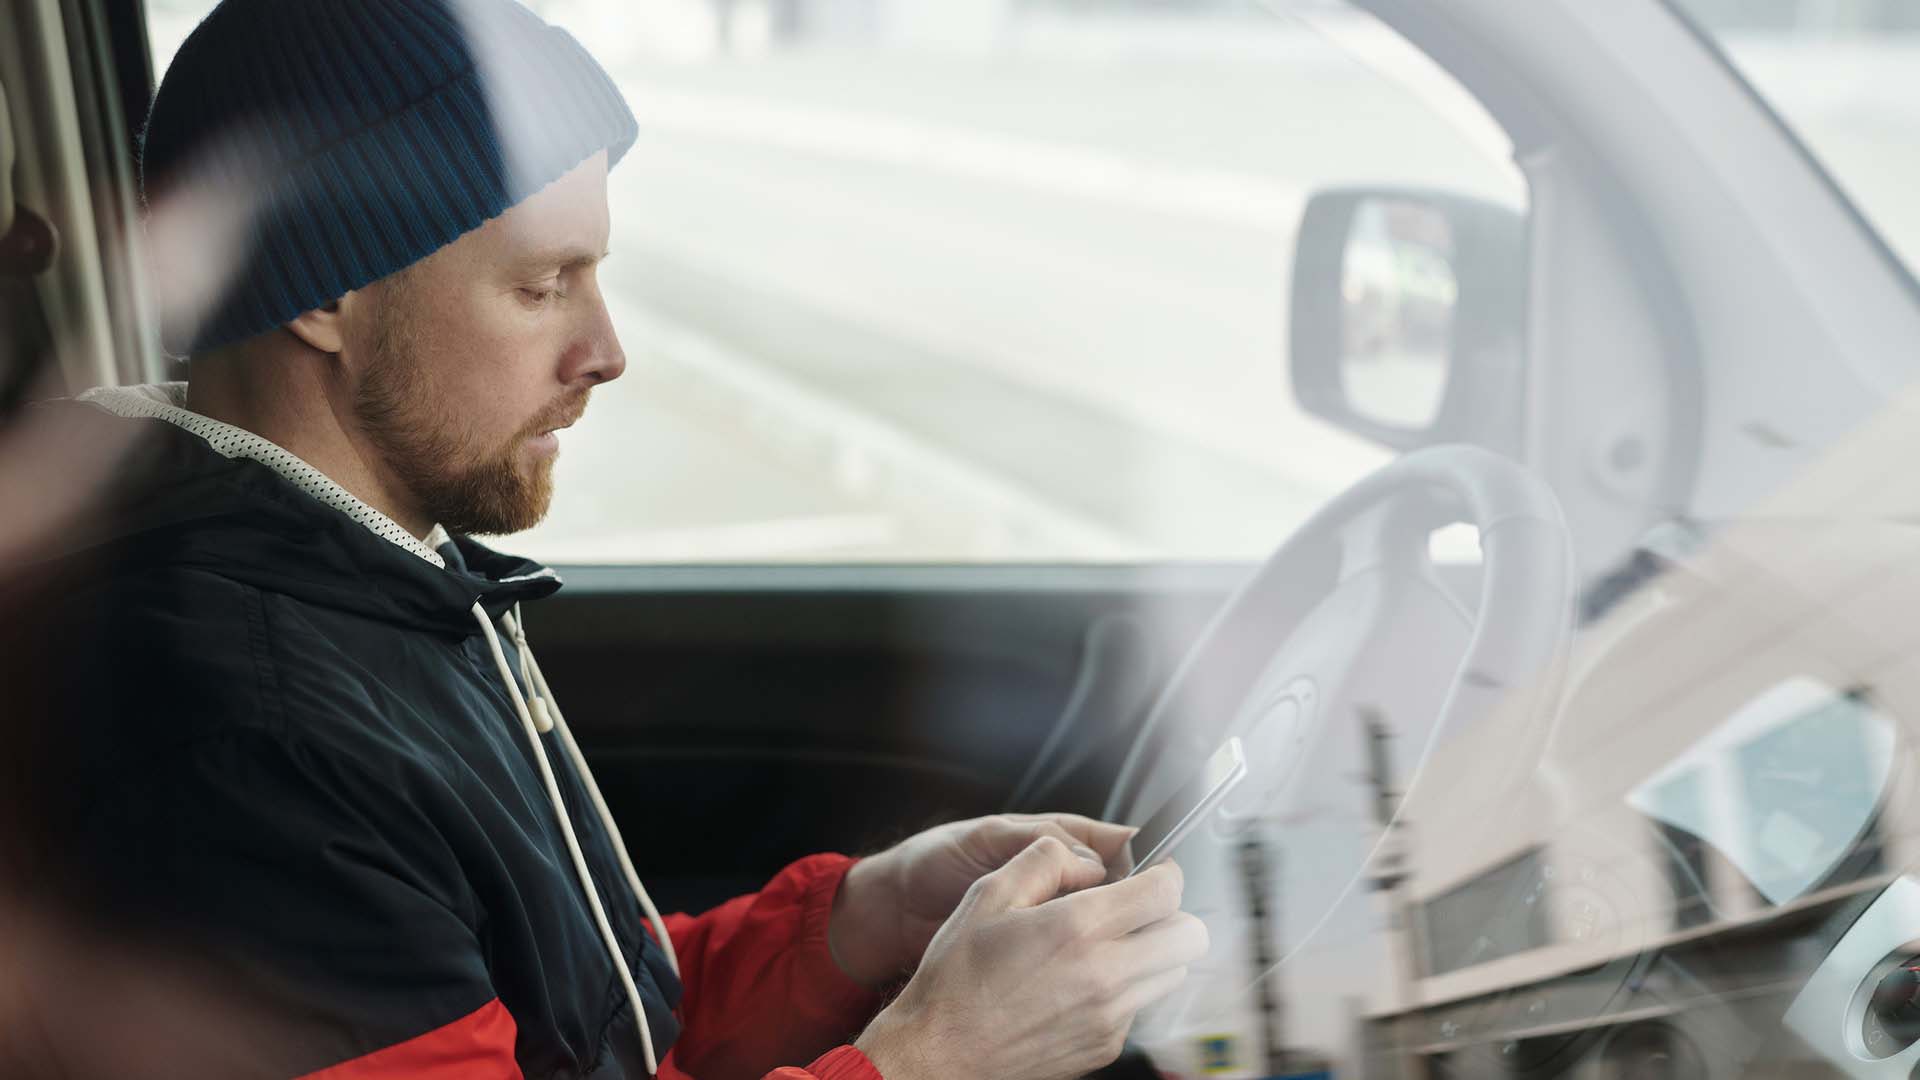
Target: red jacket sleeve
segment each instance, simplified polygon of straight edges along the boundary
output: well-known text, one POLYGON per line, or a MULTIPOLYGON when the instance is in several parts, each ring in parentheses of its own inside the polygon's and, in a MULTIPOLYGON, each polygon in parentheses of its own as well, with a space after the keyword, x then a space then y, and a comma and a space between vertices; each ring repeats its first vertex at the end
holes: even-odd
POLYGON ((698 916, 671 914, 664 918, 679 960, 684 993, 679 1008, 683 1030, 661 1068, 660 1080, 743 1080, 765 1076, 773 1080, 883 1080, 877 1070, 855 1047, 837 1045, 853 1038, 880 1005, 881 995, 856 983, 840 970, 828 949, 827 930, 835 894, 853 859, 830 854, 806 857, 781 871, 758 893, 740 897, 698 916), (812 1060, 806 1071, 791 1066, 812 1060))

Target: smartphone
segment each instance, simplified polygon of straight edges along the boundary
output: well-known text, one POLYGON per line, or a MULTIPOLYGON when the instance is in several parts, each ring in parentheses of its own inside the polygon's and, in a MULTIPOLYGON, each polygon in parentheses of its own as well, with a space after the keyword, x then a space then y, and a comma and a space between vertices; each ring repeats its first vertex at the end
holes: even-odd
POLYGON ((1207 761, 1199 773, 1142 822, 1129 843, 1128 852, 1133 864, 1115 879, 1130 877, 1162 861, 1216 808, 1229 792, 1245 778, 1247 770, 1241 742, 1238 737, 1230 737, 1207 761))

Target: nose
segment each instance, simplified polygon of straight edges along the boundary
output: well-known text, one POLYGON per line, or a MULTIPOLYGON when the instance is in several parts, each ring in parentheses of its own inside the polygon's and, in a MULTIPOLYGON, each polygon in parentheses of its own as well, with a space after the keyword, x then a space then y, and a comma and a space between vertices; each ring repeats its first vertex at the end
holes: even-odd
POLYGON ((596 352, 596 362, 588 368, 595 375, 595 381, 600 383, 609 382, 620 377, 626 369, 626 358, 616 335, 609 329, 605 342, 596 352))
POLYGON ((567 380, 585 379, 595 384, 609 382, 620 377, 626 369, 626 358, 606 306, 596 288, 587 325, 582 332, 582 340, 578 341, 574 350, 577 361, 567 380))

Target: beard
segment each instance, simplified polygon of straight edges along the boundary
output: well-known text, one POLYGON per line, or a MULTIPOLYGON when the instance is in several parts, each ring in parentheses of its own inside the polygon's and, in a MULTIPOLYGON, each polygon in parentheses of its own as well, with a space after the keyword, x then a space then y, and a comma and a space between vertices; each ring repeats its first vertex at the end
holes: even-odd
POLYGON ((544 518, 551 504, 554 456, 529 459, 524 449, 527 439, 577 419, 587 404, 586 390, 554 402, 505 439, 489 443, 437 404, 418 363, 413 342, 403 330, 403 305, 389 305, 393 317, 383 318, 371 361, 354 399, 355 416, 389 469, 423 513, 455 535, 501 535, 527 530, 544 518))

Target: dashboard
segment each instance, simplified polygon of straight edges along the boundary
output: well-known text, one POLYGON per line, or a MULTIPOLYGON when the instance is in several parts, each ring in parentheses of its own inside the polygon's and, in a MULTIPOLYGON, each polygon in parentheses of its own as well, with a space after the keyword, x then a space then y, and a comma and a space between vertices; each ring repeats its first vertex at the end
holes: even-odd
POLYGON ((1892 883, 1854 920, 1813 973, 1784 1015, 1785 1024, 1815 1056, 1847 1075, 1862 1077, 1909 1077, 1920 1065, 1920 883, 1905 875, 1892 883))

